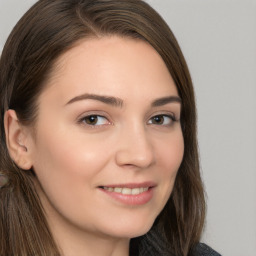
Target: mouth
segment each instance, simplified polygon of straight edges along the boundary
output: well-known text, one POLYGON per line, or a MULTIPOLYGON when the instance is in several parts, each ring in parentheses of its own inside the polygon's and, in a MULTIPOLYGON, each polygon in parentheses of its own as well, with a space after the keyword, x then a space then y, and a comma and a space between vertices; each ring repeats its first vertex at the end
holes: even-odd
POLYGON ((150 201, 153 197, 155 193, 154 189, 157 185, 151 182, 146 182, 137 184, 139 183, 134 184, 134 183, 114 185, 109 185, 99 186, 98 188, 106 195, 112 198, 116 201, 125 205, 129 205, 133 206, 140 205, 144 205, 150 201))

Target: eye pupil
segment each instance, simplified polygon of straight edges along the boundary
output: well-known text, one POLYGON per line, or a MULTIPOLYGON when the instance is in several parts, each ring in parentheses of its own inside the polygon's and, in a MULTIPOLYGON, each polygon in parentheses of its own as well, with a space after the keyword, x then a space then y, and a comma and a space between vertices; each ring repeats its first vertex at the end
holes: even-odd
POLYGON ((98 117, 96 116, 90 116, 86 118, 86 123, 92 125, 96 124, 98 120, 98 117))
POLYGON ((162 124, 164 121, 164 117, 162 116, 155 116, 153 119, 153 123, 156 124, 162 124))

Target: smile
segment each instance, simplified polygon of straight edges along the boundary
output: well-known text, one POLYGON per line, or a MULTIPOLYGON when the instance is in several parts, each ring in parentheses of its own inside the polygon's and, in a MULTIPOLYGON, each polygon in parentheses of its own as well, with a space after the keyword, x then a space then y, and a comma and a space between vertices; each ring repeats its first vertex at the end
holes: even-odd
POLYGON ((157 185, 153 182, 146 182, 142 183, 136 183, 122 184, 118 184, 106 185, 98 187, 104 194, 113 199, 117 201, 123 205, 135 206, 144 205, 148 203, 153 197, 155 193, 154 191, 156 186, 157 185))
POLYGON ((125 195, 138 195, 146 191, 148 191, 149 187, 133 188, 129 188, 123 187, 125 188, 117 187, 103 187, 103 189, 108 191, 111 192, 119 193, 125 195))

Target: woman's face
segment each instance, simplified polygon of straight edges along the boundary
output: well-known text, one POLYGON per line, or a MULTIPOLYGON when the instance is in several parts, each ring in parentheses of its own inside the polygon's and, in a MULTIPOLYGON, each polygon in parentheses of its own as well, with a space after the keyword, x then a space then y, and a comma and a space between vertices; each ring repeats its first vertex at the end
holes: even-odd
POLYGON ((39 109, 35 136, 28 149, 32 151, 32 164, 40 185, 38 189, 51 228, 56 232, 78 229, 85 233, 103 236, 129 238, 141 235, 148 231, 170 197, 177 172, 183 157, 184 145, 180 122, 181 105, 175 84, 159 54, 146 42, 131 39, 115 37, 102 37, 104 38, 85 40, 60 57, 52 75, 39 99, 39 109))

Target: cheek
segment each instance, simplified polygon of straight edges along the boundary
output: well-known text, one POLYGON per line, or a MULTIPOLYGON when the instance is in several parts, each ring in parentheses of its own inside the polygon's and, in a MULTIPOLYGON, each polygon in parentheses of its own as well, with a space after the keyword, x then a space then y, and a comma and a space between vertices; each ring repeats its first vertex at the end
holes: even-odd
POLYGON ((79 195, 84 194, 86 188, 93 188, 98 174, 104 167, 108 161, 108 157, 104 148, 102 151, 102 144, 97 143, 94 141, 77 139, 71 136, 72 132, 64 134, 62 133, 56 133, 50 136, 49 134, 42 136, 43 139, 37 141, 37 145, 34 166, 35 171, 38 177, 38 179, 46 193, 54 200, 58 201, 60 196, 68 198, 79 198, 79 195))
POLYGON ((184 142, 182 132, 180 132, 174 137, 167 141, 170 143, 163 142, 160 146, 159 144, 158 153, 158 158, 159 168, 158 177, 163 182, 162 191, 162 195, 166 202, 167 201, 173 189, 176 177, 177 174, 183 158, 184 152, 184 142))
POLYGON ((52 206, 59 213, 66 216, 69 219, 79 223, 80 220, 84 219, 84 216, 87 211, 86 208, 87 205, 93 205, 94 201, 93 194, 101 172, 107 165, 109 157, 106 153, 106 149, 102 148, 103 145, 89 140, 78 140, 73 137, 67 135, 63 137, 63 134, 55 134, 55 136, 41 136, 45 139, 37 142, 37 154, 34 168, 43 191, 42 197, 47 212, 51 211, 51 216, 55 216, 52 213, 52 206), (46 201, 44 200, 45 196, 47 197, 46 201))
POLYGON ((63 128, 60 127, 59 129, 45 129, 55 132, 47 133, 41 130, 41 135, 37 142, 36 155, 37 163, 40 164, 46 165, 52 169, 56 172, 61 169, 61 173, 64 174, 69 172, 76 175, 90 173, 90 169, 91 170, 97 169, 97 166, 101 164, 100 160, 105 161, 104 156, 106 156, 107 149, 103 148, 102 139, 100 144, 99 139, 95 138, 90 138, 90 136, 83 136, 75 130, 63 128))
POLYGON ((106 157, 106 154, 104 160, 96 148, 84 149, 87 147, 81 147, 81 145, 77 144, 76 145, 67 143, 62 145, 53 143, 51 147, 46 145, 41 147, 38 153, 38 157, 34 167, 39 180, 42 184, 45 189, 53 190, 53 195, 58 195, 57 188, 62 193, 71 193, 73 187, 79 188, 79 184, 88 183, 93 187, 93 178, 100 172, 104 165, 106 157))
POLYGON ((163 175, 171 176, 176 175, 182 161, 184 153, 184 142, 182 133, 181 131, 178 133, 169 140, 164 141, 158 148, 158 153, 159 163, 160 163, 164 166, 163 171, 164 169, 163 175))

